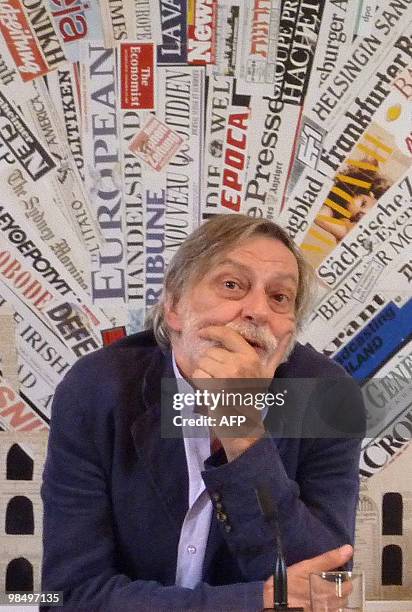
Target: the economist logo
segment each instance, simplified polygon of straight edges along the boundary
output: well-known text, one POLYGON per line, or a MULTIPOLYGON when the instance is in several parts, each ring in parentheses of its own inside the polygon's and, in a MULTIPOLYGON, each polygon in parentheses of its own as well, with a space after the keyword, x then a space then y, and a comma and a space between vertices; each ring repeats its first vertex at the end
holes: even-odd
POLYGON ((135 110, 155 110, 155 47, 154 42, 124 42, 120 44, 120 78, 121 108, 135 110))

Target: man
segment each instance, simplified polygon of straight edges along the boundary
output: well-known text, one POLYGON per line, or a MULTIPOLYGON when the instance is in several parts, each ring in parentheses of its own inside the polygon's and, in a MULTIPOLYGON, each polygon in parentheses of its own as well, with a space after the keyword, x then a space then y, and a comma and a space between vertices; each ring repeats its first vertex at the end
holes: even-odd
POLYGON ((218 420, 204 429, 202 437, 162 436, 162 428, 172 408, 161 404, 161 378, 196 388, 218 379, 230 384, 242 379, 251 381, 322 377, 331 381, 345 375, 342 369, 314 351, 294 341, 310 303, 311 271, 285 232, 269 221, 227 214, 203 223, 181 246, 168 267, 162 299, 150 315, 150 330, 127 338, 78 361, 58 388, 53 404, 50 437, 42 491, 44 503, 44 543, 43 590, 63 590, 67 610, 259 610, 273 601, 272 574, 275 554, 272 528, 264 521, 255 490, 261 486, 270 490, 276 504, 288 568, 290 604, 308 606, 308 574, 342 566, 351 559, 358 486, 359 439, 345 438, 325 439, 275 438, 265 430, 265 421, 277 407, 267 409, 260 420, 244 406, 237 407, 251 425, 241 437, 233 427, 226 433, 218 420))

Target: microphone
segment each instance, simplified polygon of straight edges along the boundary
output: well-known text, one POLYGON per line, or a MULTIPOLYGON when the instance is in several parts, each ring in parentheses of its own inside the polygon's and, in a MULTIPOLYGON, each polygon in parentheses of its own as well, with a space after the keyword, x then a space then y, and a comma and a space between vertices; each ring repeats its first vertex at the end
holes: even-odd
POLYGON ((272 530, 277 551, 274 570, 274 595, 273 608, 264 608, 263 611, 276 610, 274 611, 304 612, 304 607, 288 607, 287 570, 283 550, 282 541, 277 513, 277 504, 269 487, 261 485, 254 489, 262 515, 272 530))

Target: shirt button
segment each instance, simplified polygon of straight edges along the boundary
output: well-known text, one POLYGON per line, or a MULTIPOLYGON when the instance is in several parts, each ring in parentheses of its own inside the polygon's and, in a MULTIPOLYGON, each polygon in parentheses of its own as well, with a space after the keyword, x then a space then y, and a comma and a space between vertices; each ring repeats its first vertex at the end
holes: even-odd
POLYGON ((194 545, 188 545, 187 548, 187 552, 191 554, 195 554, 197 549, 196 548, 194 545))

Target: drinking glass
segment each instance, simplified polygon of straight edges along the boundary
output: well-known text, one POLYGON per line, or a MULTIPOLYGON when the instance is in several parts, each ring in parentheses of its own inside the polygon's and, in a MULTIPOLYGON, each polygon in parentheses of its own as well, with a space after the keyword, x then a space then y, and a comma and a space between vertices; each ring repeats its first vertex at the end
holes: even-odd
POLYGON ((312 573, 310 576, 310 591, 312 612, 364 612, 364 576, 362 572, 340 571, 326 572, 312 573))

